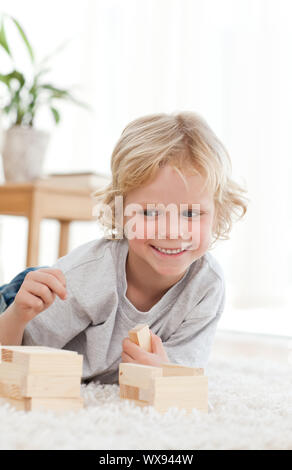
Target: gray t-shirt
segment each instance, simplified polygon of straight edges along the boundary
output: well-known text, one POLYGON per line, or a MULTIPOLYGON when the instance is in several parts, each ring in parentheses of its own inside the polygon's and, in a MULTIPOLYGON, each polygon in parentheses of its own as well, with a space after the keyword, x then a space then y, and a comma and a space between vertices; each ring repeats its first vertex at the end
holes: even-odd
POLYGON ((84 244, 73 250, 65 256, 57 260, 53 267, 61 269, 66 278, 68 297, 62 301, 57 295, 54 303, 27 324, 23 336, 22 345, 41 345, 75 351, 84 355, 82 380, 98 380, 102 383, 118 383, 118 369, 121 358, 123 339, 128 336, 128 331, 139 323, 147 323, 152 331, 161 338, 164 347, 171 362, 196 367, 205 367, 208 361, 218 321, 224 308, 225 300, 225 284, 222 269, 214 257, 208 252, 192 263, 182 278, 166 292, 160 300, 147 312, 140 312, 127 298, 126 262, 128 251, 128 242, 127 238, 112 241, 102 237, 84 244))

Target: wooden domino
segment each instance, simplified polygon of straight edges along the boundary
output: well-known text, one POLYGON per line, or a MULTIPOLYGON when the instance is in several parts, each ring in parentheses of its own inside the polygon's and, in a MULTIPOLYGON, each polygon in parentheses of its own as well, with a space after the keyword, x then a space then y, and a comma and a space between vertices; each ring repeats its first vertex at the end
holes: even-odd
POLYGON ((175 364, 163 364, 162 367, 155 367, 138 364, 128 363, 119 363, 119 383, 123 391, 120 395, 121 398, 133 401, 136 405, 141 406, 151 405, 158 411, 162 413, 166 412, 171 407, 176 407, 179 409, 184 409, 189 413, 194 409, 208 413, 208 378, 204 376, 202 368, 192 368, 175 364), (125 387, 132 387, 125 391, 125 387))
MULTIPOLYGON (((135 328, 131 329, 128 333, 129 339, 136 344, 140 346, 140 347, 148 352, 152 351, 150 330, 147 324, 138 324, 135 328)), ((122 398, 135 399, 139 400, 139 387, 131 385, 127 385, 121 382, 120 385, 120 397, 122 398)))
MULTIPOLYGON (((208 379, 204 374, 204 369, 192 367, 171 363, 164 363, 159 367, 148 366, 140 364, 130 363, 119 363, 119 372, 120 398, 130 400, 137 405, 142 407, 151 405, 158 411, 162 413, 166 412, 170 407, 176 407, 180 409, 185 409, 188 414, 194 409, 208 413, 208 379)), ((129 338, 148 352, 151 352, 151 338, 148 325, 144 324, 139 324, 129 332, 129 338)))
POLYGON ((208 392, 207 394, 208 380, 206 376, 188 376, 178 375, 180 376, 163 377, 155 378, 152 386, 153 390, 153 398, 151 403, 155 408, 161 412, 167 411, 169 407, 176 407, 180 409, 184 409, 188 412, 191 412, 194 407, 199 411, 208 412, 208 392))
POLYGON ((134 328, 129 331, 128 334, 131 341, 140 346, 140 347, 148 352, 152 352, 151 339, 149 328, 147 324, 139 324, 134 328))
POLYGON ((51 348, 39 346, 0 346, 1 359, 0 366, 0 396, 2 403, 7 402, 19 410, 31 411, 36 410, 52 410, 58 413, 70 410, 77 410, 83 407, 83 399, 80 395, 80 387, 82 374, 83 356, 74 351, 60 350, 55 348, 51 348))
POLYGON ((17 368, 25 374, 58 375, 59 373, 63 376, 82 375, 82 370, 83 356, 74 351, 61 350, 53 348, 36 346, 0 346, 2 357, 2 362, 13 363, 13 367, 17 368))
POLYGON ((145 389, 149 388, 151 385, 151 380, 155 377, 162 376, 162 369, 154 366, 150 366, 132 363, 120 363, 119 368, 119 383, 124 384, 129 386, 133 386, 145 389))

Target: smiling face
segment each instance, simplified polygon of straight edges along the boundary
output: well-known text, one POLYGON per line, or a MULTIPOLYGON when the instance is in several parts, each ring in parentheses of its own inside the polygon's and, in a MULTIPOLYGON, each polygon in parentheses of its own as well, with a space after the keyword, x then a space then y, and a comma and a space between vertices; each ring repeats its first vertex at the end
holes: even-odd
POLYGON ((194 261, 202 256, 208 249, 212 240, 212 232, 215 208, 213 196, 208 189, 203 187, 205 182, 204 178, 198 174, 183 173, 189 187, 186 187, 182 179, 172 166, 166 165, 158 170, 155 179, 145 186, 133 190, 128 193, 124 202, 126 215, 129 207, 133 204, 137 205, 133 216, 130 210, 124 218, 124 226, 129 245, 129 253, 137 262, 148 265, 155 273, 166 276, 174 277, 182 275, 194 261), (182 250, 180 253, 164 253, 160 250, 182 250))

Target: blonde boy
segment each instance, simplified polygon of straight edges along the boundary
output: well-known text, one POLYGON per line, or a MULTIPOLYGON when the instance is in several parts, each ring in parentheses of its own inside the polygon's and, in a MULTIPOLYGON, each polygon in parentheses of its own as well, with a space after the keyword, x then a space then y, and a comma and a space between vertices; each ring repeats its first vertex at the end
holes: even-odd
POLYGON ((191 111, 170 114, 153 114, 136 119, 127 125, 115 147, 111 159, 112 181, 105 189, 96 192, 98 221, 105 230, 104 238, 88 242, 58 260, 54 266, 33 271, 27 274, 13 302, 0 317, 0 341, 4 344, 43 345, 77 351, 84 355, 83 380, 99 379, 102 383, 117 383, 119 362, 133 362, 155 366, 168 361, 204 368, 208 361, 215 332, 225 304, 225 288, 223 271, 210 251, 218 239, 228 239, 234 216, 240 219, 246 212, 245 190, 231 179, 231 165, 228 153, 203 118, 191 111), (152 352, 146 352, 127 338, 127 331, 139 323, 148 323, 152 336, 152 352))

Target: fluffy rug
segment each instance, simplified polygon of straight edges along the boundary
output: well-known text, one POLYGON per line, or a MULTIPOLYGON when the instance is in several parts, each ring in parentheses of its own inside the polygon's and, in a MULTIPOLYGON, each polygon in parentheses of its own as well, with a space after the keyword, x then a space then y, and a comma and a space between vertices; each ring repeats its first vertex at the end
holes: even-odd
POLYGON ((210 410, 208 415, 195 410, 189 416, 182 410, 172 408, 162 416, 151 407, 141 408, 126 400, 119 399, 118 385, 104 385, 92 382, 87 385, 82 385, 82 394, 85 400, 85 408, 78 413, 68 412, 60 417, 51 412, 30 412, 16 411, 7 404, 0 405, 0 449, 59 449, 73 449, 86 450, 141 449, 145 450, 156 449, 187 449, 191 450, 214 449, 292 449, 292 373, 291 364, 282 364, 266 360, 242 357, 230 358, 216 356, 211 361, 205 372, 209 379, 209 394, 210 410))

